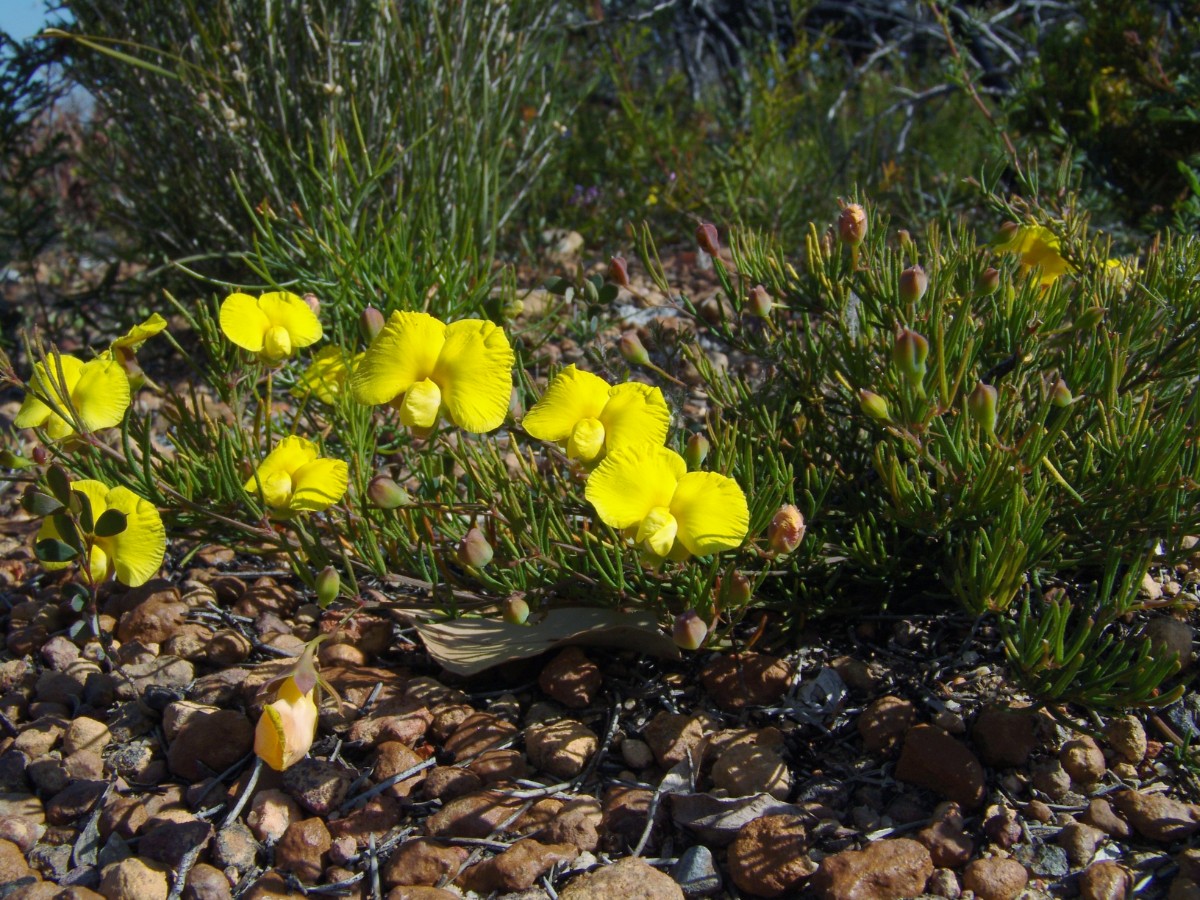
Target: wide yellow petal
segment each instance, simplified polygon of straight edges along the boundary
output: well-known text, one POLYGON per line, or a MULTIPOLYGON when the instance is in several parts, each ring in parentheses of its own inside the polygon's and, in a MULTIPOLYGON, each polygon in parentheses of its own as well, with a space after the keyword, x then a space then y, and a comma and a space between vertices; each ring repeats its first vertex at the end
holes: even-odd
POLYGON ((291 347, 302 348, 317 342, 324 335, 320 321, 309 305, 298 295, 287 292, 267 292, 258 299, 258 305, 269 321, 271 326, 282 327, 289 334, 291 347))
POLYGON ((679 479, 686 474, 686 463, 677 453, 663 446, 644 444, 610 452, 588 478, 585 495, 603 521, 614 528, 623 529, 640 523, 657 507, 669 507, 679 479))
POLYGON ((52 409, 32 394, 27 393, 14 419, 14 426, 18 428, 32 428, 42 426, 52 414, 52 409))
POLYGON ((256 727, 253 751, 269 766, 276 771, 282 771, 286 768, 284 764, 284 750, 285 736, 281 714, 275 704, 264 706, 263 713, 256 727))
POLYGON ((566 367, 551 380, 544 395, 526 414, 521 423, 525 431, 536 439, 559 442, 567 440, 578 422, 589 418, 598 420, 610 396, 610 385, 597 375, 579 369, 573 364, 566 367))
POLYGON ((706 472, 690 472, 680 478, 670 505, 670 510, 679 524, 677 539, 694 555, 702 556, 739 546, 745 539, 749 526, 749 511, 745 495, 739 485, 732 479, 718 473, 706 472))
POLYGON ((504 331, 492 322, 472 319, 454 322, 446 327, 446 337, 432 377, 442 390, 442 402, 451 420, 467 432, 484 433, 493 430, 502 424, 508 412, 512 393, 512 373, 515 357, 504 331))
POLYGON ((124 513, 127 521, 125 530, 116 536, 96 539, 98 544, 104 548, 112 561, 117 580, 132 587, 140 586, 156 575, 162 564, 166 547, 166 534, 160 514, 153 504, 121 485, 108 492, 106 500, 108 507, 124 513))
POLYGON ((255 353, 262 352, 265 333, 272 324, 266 314, 259 306, 258 300, 250 295, 238 292, 230 295, 221 304, 219 318, 221 330, 230 341, 238 346, 255 353))
POLYGON ((348 484, 348 465, 345 461, 326 458, 318 458, 297 469, 293 476, 292 497, 288 507, 298 511, 320 511, 339 501, 345 494, 348 484))
POLYGON ((130 404, 130 386, 127 374, 116 360, 95 359, 88 362, 82 368, 78 382, 72 392, 72 401, 81 422, 87 430, 94 431, 120 424, 130 404))
MULTIPOLYGON (((90 503, 94 520, 107 509, 107 495, 110 489, 101 482, 93 479, 85 479, 72 482, 71 489, 87 497, 90 503)), ((48 539, 62 540, 62 536, 55 524, 53 516, 48 516, 43 519, 35 536, 35 543, 48 539)), ((99 572, 107 573, 107 561, 98 557, 96 552, 98 548, 94 547, 90 559, 93 578, 99 581, 102 577, 99 572)), ((63 569, 76 564, 76 559, 68 562, 43 562, 44 568, 51 571, 63 569)))
MULTIPOLYGON (((29 390, 14 420, 14 425, 20 428, 44 426, 52 417, 58 418, 52 407, 43 402, 36 394, 51 400, 61 408, 65 408, 64 398, 70 396, 73 388, 77 385, 84 366, 82 361, 70 355, 61 354, 49 359, 48 364, 36 363, 29 384, 29 390), (62 364, 62 379, 58 374, 58 364, 62 364)), ((67 425, 67 434, 73 430, 67 425)), ((51 435, 58 438, 64 435, 51 435)))
POLYGON ((606 446, 609 451, 643 443, 664 444, 671 423, 671 413, 659 388, 635 382, 629 382, 614 386, 600 418, 606 429, 606 446))
POLYGON ((159 313, 154 313, 143 322, 132 327, 122 336, 112 342, 111 349, 123 348, 131 350, 135 350, 144 342, 164 330, 167 325, 166 321, 159 313))
POLYGON ((292 478, 297 470, 316 459, 319 452, 316 444, 297 435, 291 435, 282 439, 264 459, 243 486, 247 492, 256 494, 269 506, 276 508, 285 507, 289 504, 293 489, 292 478))
POLYGON ((445 340, 446 325, 426 313, 397 311, 393 313, 383 329, 365 352, 351 377, 351 394, 357 402, 369 405, 389 403, 418 381, 432 376, 445 340))

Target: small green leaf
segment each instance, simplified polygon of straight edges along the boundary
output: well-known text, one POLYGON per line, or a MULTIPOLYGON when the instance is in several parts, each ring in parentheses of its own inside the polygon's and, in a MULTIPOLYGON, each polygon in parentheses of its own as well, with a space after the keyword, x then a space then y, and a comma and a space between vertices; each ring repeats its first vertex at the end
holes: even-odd
POLYGON ((89 496, 80 492, 73 492, 72 501, 79 500, 77 514, 80 527, 84 533, 91 533, 94 525, 94 516, 89 496))
POLYGON ((66 471, 61 465, 53 464, 48 469, 46 473, 46 479, 52 495, 64 506, 70 504, 72 492, 70 486, 70 479, 66 471))
POLYGON ((71 561, 78 555, 78 551, 65 542, 51 538, 37 542, 35 546, 35 554, 38 559, 43 562, 59 563, 71 561))
POLYGON ((72 639, 77 638, 86 626, 86 620, 80 619, 71 624, 71 625, 68 629, 68 636, 72 639))
POLYGON ((26 490, 21 502, 22 508, 32 515, 40 517, 50 515, 62 510, 63 506, 54 498, 38 491, 31 486, 26 490))
POLYGON ((571 285, 568 279, 561 277, 555 277, 547 280, 544 284, 545 289, 552 293, 560 296, 565 294, 567 290, 571 285))
POLYGON ((76 596, 71 598, 69 602, 70 608, 77 613, 82 612, 88 602, 84 597, 76 596))
POLYGON ((615 284, 608 283, 600 288, 598 294, 598 299, 600 303, 607 306, 615 301, 619 292, 619 287, 615 284))
POLYGON ((64 595, 70 602, 73 608, 77 600, 86 604, 90 599, 91 595, 88 589, 83 585, 77 582, 70 582, 63 590, 64 595))
POLYGON ((68 514, 61 512, 53 515, 53 523, 61 541, 72 547, 78 552, 82 552, 83 546, 82 538, 75 522, 68 514))
POLYGON ((20 455, 8 450, 4 450, 0 452, 0 468, 18 470, 23 470, 28 469, 34 466, 34 462, 20 455))
POLYGON ((94 532, 97 537, 113 537, 125 531, 127 527, 127 518, 125 514, 115 509, 107 509, 96 522, 94 532))

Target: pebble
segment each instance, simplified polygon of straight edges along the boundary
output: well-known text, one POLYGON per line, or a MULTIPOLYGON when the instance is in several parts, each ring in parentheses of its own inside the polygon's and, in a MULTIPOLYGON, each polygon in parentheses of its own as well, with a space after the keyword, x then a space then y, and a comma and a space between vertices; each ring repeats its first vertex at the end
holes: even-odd
MULTIPOLYGON (((606 788, 602 802, 602 818, 599 830, 603 846, 610 851, 619 852, 626 848, 637 844, 644 830, 651 803, 654 796, 653 791, 616 784, 606 788)), ((655 823, 651 830, 648 846, 656 846, 662 826, 666 821, 666 804, 659 804, 656 814, 655 823)))
POLYGON ((1028 871, 1015 859, 990 857, 973 861, 966 868, 963 875, 963 888, 973 892, 978 900, 1013 900, 1023 891, 1028 881, 1028 871))
POLYGON ((739 744, 721 755, 713 767, 711 775, 715 787, 730 796, 737 797, 765 793, 784 801, 790 793, 792 783, 790 771, 777 748, 752 744, 739 744))
POLYGON ((1148 745, 1146 733, 1143 725, 1137 717, 1132 715, 1125 715, 1113 719, 1106 728, 1105 736, 1110 746, 1124 761, 1133 765, 1139 765, 1145 757, 1148 745))
POLYGON ((146 824, 138 848, 139 855, 177 869, 186 854, 198 847, 202 848, 208 844, 213 834, 212 826, 207 822, 193 818, 187 822, 162 822, 157 824, 152 820, 146 824))
POLYGON ((728 712, 738 711, 748 706, 768 706, 779 701, 790 685, 792 673, 790 665, 785 661, 771 655, 752 652, 722 654, 709 661, 703 668, 701 676, 705 689, 720 708, 728 712))
POLYGON ((994 703, 983 707, 976 719, 971 732, 972 739, 978 749, 980 758, 985 764, 995 767, 1016 767, 1025 765, 1037 744, 1036 725, 1036 715, 1030 708, 1014 708, 994 703))
POLYGON ((7 840, 0 840, 0 884, 9 885, 33 874, 31 869, 26 860, 23 851, 14 843, 7 840))
POLYGON ((830 661, 829 665, 839 676, 848 687, 870 695, 878 685, 878 680, 871 670, 869 665, 861 660, 848 656, 839 656, 830 661))
POLYGON ((257 792, 250 802, 249 811, 246 815, 246 823, 258 840, 266 842, 278 841, 291 823, 301 820, 304 817, 299 805, 290 795, 280 789, 265 789, 257 792))
POLYGON ((467 848, 459 846, 448 846, 440 842, 422 838, 406 840, 392 853, 383 869, 383 881, 389 887, 400 885, 434 885, 444 877, 456 875, 471 854, 467 848))
POLYGON ((569 843, 583 852, 595 851, 599 844, 599 828, 603 814, 599 804, 589 796, 566 804, 546 827, 542 836, 549 843, 569 843))
POLYGON ((316 885, 324 869, 325 860, 332 843, 331 835, 322 819, 316 817, 290 823, 276 846, 275 853, 276 864, 281 870, 291 872, 304 882, 316 885))
POLYGON ((1033 787, 1044 794, 1052 801, 1058 801, 1070 790, 1071 784, 1070 776, 1063 767, 1058 757, 1037 762, 1032 767, 1031 771, 1033 787))
POLYGON ((177 588, 160 579, 154 579, 141 586, 130 590, 120 601, 122 612, 118 620, 117 637, 123 645, 135 641, 144 644, 166 642, 184 625, 187 608, 177 588))
POLYGON ((654 752, 646 742, 635 738, 627 738, 620 743, 620 751, 625 764, 636 770, 645 769, 655 762, 654 752))
POLYGON ((1200 807, 1170 798, 1164 795, 1125 790, 1111 795, 1112 804, 1139 834, 1150 840, 1166 843, 1184 839, 1200 829, 1200 807))
POLYGON ((955 869, 967 863, 974 852, 974 841, 964 828, 964 820, 958 805, 953 803, 940 804, 935 812, 934 821, 917 833, 915 838, 928 850, 934 866, 940 869, 955 869))
POLYGON ((429 836, 480 838, 488 837, 505 820, 511 816, 523 805, 523 801, 510 796, 510 792, 498 790, 485 790, 453 800, 426 820, 425 829, 429 836))
POLYGON ((452 800, 478 790, 482 787, 482 781, 475 773, 461 767, 447 766, 437 766, 428 771, 421 785, 421 795, 426 799, 439 801, 444 804, 452 800))
POLYGON ((16 845, 22 853, 28 853, 46 831, 45 826, 22 816, 6 815, 0 815, 0 840, 8 841, 16 845))
POLYGON ((888 695, 877 699, 864 710, 857 720, 857 729, 864 742, 865 750, 874 753, 890 753, 896 749, 907 732, 916 723, 916 712, 912 703, 901 698, 888 695))
POLYGON ((1132 878, 1128 870, 1116 862, 1106 860, 1091 864, 1079 877, 1078 883, 1081 900, 1126 900, 1132 888, 1132 878))
POLYGON ((1066 851, 1062 847, 1035 839, 1032 843, 1021 843, 1013 847, 1013 858, 1020 862, 1029 872, 1038 877, 1057 879, 1065 876, 1071 871, 1066 851))
POLYGON ((579 850, 571 844, 544 844, 534 839, 524 839, 512 844, 508 849, 497 855, 472 866, 463 873, 459 880, 464 887, 482 894, 487 894, 494 891, 521 891, 532 887, 541 876, 560 863, 571 863, 579 854, 579 850))
POLYGON ((224 771, 252 750, 254 727, 246 717, 236 710, 200 710, 189 716, 168 748, 167 763, 171 772, 185 779, 196 781, 224 771))
POLYGON ((1145 638, 1154 648, 1155 656, 1176 654, 1182 671, 1188 669, 1193 659, 1192 649, 1194 637, 1194 631, 1188 623, 1169 616, 1162 616, 1148 621, 1144 632, 1145 638))
POLYGON ((457 762, 479 754, 510 741, 518 732, 517 726, 493 714, 484 712, 475 712, 468 716, 445 742, 444 748, 457 762))
POLYGON ((643 736, 659 765, 665 769, 669 769, 692 756, 705 734, 705 720, 698 716, 660 711, 647 723, 643 730, 643 736))
POLYGON ((525 778, 528 774, 528 766, 524 754, 515 749, 487 750, 467 765, 468 770, 478 776, 487 787, 500 782, 508 782, 525 778))
POLYGON ((231 885, 223 872, 213 866, 206 863, 196 863, 189 872, 181 900, 232 900, 231 885))
POLYGON ((163 655, 145 662, 131 663, 122 666, 122 670, 139 692, 144 694, 153 689, 160 689, 170 692, 181 692, 188 687, 195 677, 194 665, 186 660, 167 655, 163 655))
POLYGON ((796 890, 812 876, 817 867, 808 855, 808 839, 802 818, 792 815, 767 815, 752 820, 742 827, 727 851, 728 868, 732 882, 741 890, 754 895, 768 898, 784 896, 796 890))
POLYGON ((1089 801, 1087 808, 1080 817, 1081 821, 1098 829, 1113 838, 1119 840, 1128 839, 1132 833, 1131 826, 1127 821, 1116 814, 1108 800, 1100 796, 1089 801))
POLYGON ((98 891, 108 900, 167 900, 169 889, 167 868, 161 864, 136 857, 130 857, 104 868, 98 891))
POLYGON ((1093 738, 1087 735, 1066 742, 1060 749, 1059 759, 1064 769, 1073 782, 1085 787, 1095 784, 1102 779, 1107 769, 1107 765, 1103 753, 1093 738))
POLYGON ((962 892, 961 884, 957 875, 953 871, 943 868, 939 868, 934 871, 926 885, 926 892, 932 896, 946 898, 946 900, 958 900, 962 892))
POLYGON ((388 796, 379 795, 368 800, 365 805, 342 818, 335 821, 328 821, 331 835, 335 843, 343 838, 353 840, 356 846, 361 850, 368 846, 372 835, 376 836, 393 828, 401 821, 401 809, 399 803, 388 796))
POLYGON ((1091 861, 1099 844, 1106 838, 1105 833, 1094 827, 1080 822, 1072 822, 1062 828, 1057 837, 1057 842, 1066 852, 1072 867, 1079 868, 1088 865, 1091 861))
POLYGON ((282 783, 285 790, 314 816, 326 816, 340 806, 346 796, 354 773, 339 764, 310 757, 302 759, 283 773, 282 783))
POLYGON ((934 868, 928 850, 918 842, 904 837, 871 842, 863 850, 845 850, 823 858, 811 880, 811 885, 817 897, 827 900, 902 900, 920 895, 934 868))
POLYGON ((210 849, 213 863, 220 868, 241 873, 247 872, 256 865, 258 848, 253 835, 248 827, 240 821, 236 821, 229 826, 219 829, 210 849))
POLYGON ((602 683, 602 677, 599 667, 577 646, 569 646, 559 652, 541 670, 538 680, 539 686, 545 694, 570 709, 582 709, 591 705, 602 683))
POLYGON ((79 780, 73 782, 53 796, 45 807, 46 821, 51 825, 70 825, 91 811, 108 787, 108 782, 101 780, 79 780))
POLYGON ((982 765, 972 752, 960 741, 934 725, 917 725, 907 731, 902 751, 895 770, 896 778, 934 791, 958 803, 965 809, 975 809, 983 802, 985 790, 985 777, 982 765))
POLYGON ((631 900, 683 900, 684 896, 682 889, 670 876, 653 868, 638 857, 625 857, 610 865, 604 865, 575 879, 559 892, 559 900, 611 900, 616 897, 631 900))
POLYGON ((694 845, 683 851, 670 871, 670 875, 680 887, 687 898, 699 898, 712 896, 720 892, 722 885, 722 878, 716 866, 711 850, 702 845, 694 845))
MULTIPOLYGON (((372 779, 377 784, 409 771, 426 761, 407 745, 398 741, 387 741, 378 745, 375 755, 375 763, 372 779)), ((427 770, 421 770, 400 781, 393 784, 385 790, 388 795, 399 800, 407 799, 425 780, 427 770)), ((467 778, 472 774, 460 769, 467 778)))
POLYGON ((582 723, 573 719, 563 719, 553 722, 529 726, 525 731, 525 743, 526 751, 533 766, 559 779, 569 779, 579 774, 599 748, 599 737, 589 728, 582 723))

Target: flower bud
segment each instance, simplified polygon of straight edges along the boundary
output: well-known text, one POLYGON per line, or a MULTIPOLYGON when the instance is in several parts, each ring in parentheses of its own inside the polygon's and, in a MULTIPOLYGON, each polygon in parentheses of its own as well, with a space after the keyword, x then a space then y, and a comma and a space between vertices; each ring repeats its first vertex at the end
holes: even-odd
POLYGON ((803 515, 794 504, 784 504, 775 514, 768 528, 767 534, 770 551, 775 555, 783 555, 791 553, 799 546, 806 532, 806 525, 803 515))
POLYGON ((647 365, 650 361, 648 353, 636 332, 631 330, 622 334, 619 340, 619 351, 627 363, 631 365, 647 365))
POLYGON ((629 288, 630 284, 626 260, 621 255, 611 257, 609 269, 609 280, 620 287, 629 288))
POLYGON ((361 336, 368 345, 373 342, 385 325, 383 314, 376 308, 368 305, 361 314, 359 324, 361 336))
POLYGON ((1000 281, 1000 273, 995 267, 988 267, 981 272, 976 281, 975 289, 977 293, 983 296, 989 295, 993 293, 998 289, 1000 281))
POLYGON ((31 456, 36 465, 43 465, 48 461, 49 457, 47 450, 42 445, 38 445, 33 448, 31 456))
POLYGON ((752 314, 762 318, 768 318, 773 307, 773 301, 770 294, 763 285, 759 284, 752 288, 749 293, 748 298, 747 307, 752 314))
POLYGON ((1076 330, 1090 330, 1098 326, 1103 319, 1106 313, 1106 309, 1102 307, 1096 306, 1084 310, 1075 321, 1075 326, 1076 330))
POLYGON ((337 597, 340 591, 341 583, 339 573, 331 566, 326 566, 317 576, 315 587, 318 605, 323 609, 327 608, 337 597))
POLYGON ((904 270, 899 277, 899 293, 901 301, 905 303, 914 303, 920 300, 926 292, 928 287, 928 276, 920 265, 914 265, 904 270))
POLYGON ((967 407, 970 415, 987 435, 993 435, 998 418, 997 409, 998 392, 996 388, 981 381, 967 398, 967 407))
POLYGON ((319 298, 313 293, 310 292, 303 295, 302 299, 315 315, 319 315, 321 306, 319 298))
POLYGON ((1019 235, 1021 227, 1018 223, 1011 221, 1007 221, 1002 224, 990 243, 995 247, 1004 247, 1011 244, 1019 235))
POLYGON ((710 443, 704 434, 697 432, 690 436, 685 446, 684 458, 690 472, 698 470, 705 460, 710 450, 710 443))
POLYGON ((854 246, 861 244, 867 235, 868 223, 865 210, 860 204, 849 204, 842 208, 837 220, 838 238, 844 243, 854 246))
POLYGON ((706 624, 694 609, 690 609, 676 616, 673 627, 673 639, 675 644, 682 649, 689 650, 697 650, 702 646, 707 636, 708 629, 706 624))
POLYGON ((530 612, 528 604, 522 595, 518 593, 510 596, 502 603, 502 619, 507 623, 515 625, 524 625, 528 619, 530 612))
POLYGON ((749 603, 753 596, 753 588, 748 578, 735 571, 726 576, 719 576, 716 583, 718 604, 721 609, 739 609, 749 603))
POLYGON ((1059 378, 1051 390, 1051 402, 1053 406, 1060 408, 1065 408, 1070 406, 1074 401, 1072 393, 1064 380, 1059 378))
POLYGON ((479 526, 472 526, 464 536, 458 547, 457 556, 459 563, 467 567, 479 569, 485 568, 492 560, 494 552, 479 526))
POLYGON ((697 227, 695 234, 698 244, 705 252, 714 257, 718 255, 719 251, 719 241, 718 232, 715 226, 711 223, 703 223, 697 227))
POLYGON ((893 345, 893 362, 912 387, 920 389, 926 372, 926 362, 929 351, 928 341, 921 335, 905 327, 898 334, 893 345))
POLYGON ((897 236, 901 251, 905 253, 910 253, 916 248, 910 232, 906 229, 898 229, 897 236))
POLYGON ((405 506, 411 505, 412 499, 408 492, 393 479, 389 476, 381 474, 374 477, 369 483, 367 492, 369 498, 374 505, 382 509, 390 510, 405 506))
POLYGON ((861 410, 869 417, 874 420, 885 424, 891 421, 889 406, 885 398, 874 392, 861 388, 858 393, 861 410))

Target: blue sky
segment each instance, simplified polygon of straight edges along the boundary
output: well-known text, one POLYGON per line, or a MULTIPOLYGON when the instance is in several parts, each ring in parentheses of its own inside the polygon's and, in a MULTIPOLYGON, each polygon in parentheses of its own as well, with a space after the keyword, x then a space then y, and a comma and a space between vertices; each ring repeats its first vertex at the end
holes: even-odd
POLYGON ((22 40, 31 36, 41 29, 46 19, 45 5, 43 0, 0 0, 0 30, 7 32, 15 39, 22 40))

